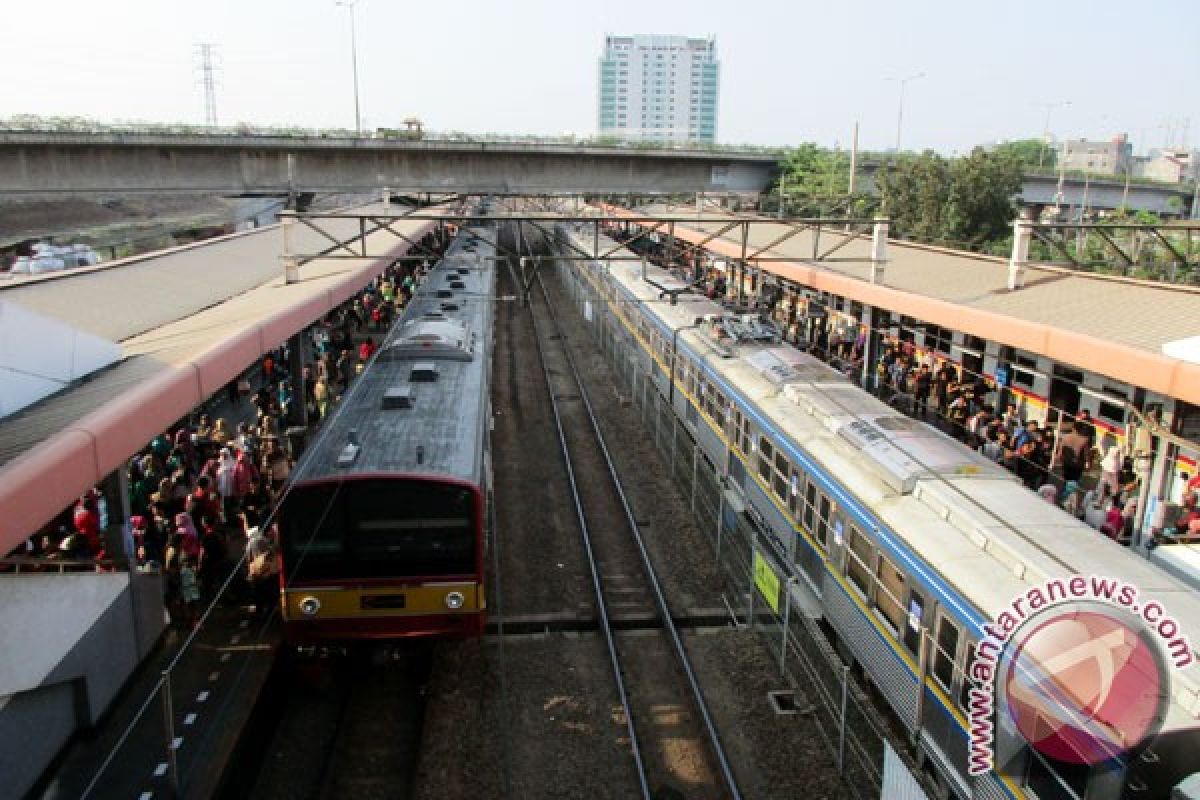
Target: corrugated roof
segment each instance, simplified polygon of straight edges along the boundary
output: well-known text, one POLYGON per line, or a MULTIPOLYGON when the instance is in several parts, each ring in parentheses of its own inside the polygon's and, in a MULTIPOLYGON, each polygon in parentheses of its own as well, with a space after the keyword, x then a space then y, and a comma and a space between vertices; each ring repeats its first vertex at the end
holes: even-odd
MULTIPOLYGON (((277 226, 272 228, 192 246, 109 268, 57 275, 52 279, 4 287, 0 296, 119 342, 124 350, 123 361, 0 422, 0 466, 7 463, 123 393, 166 371, 188 363, 203 353, 277 313, 317 298, 347 275, 376 259, 317 259, 301 267, 299 282, 284 285, 280 257, 282 238, 277 226)), ((330 243, 314 232, 296 226, 295 251, 322 250, 330 243)), ((368 236, 368 252, 381 253, 403 242, 394 234, 381 230, 368 236)), ((336 220, 322 226, 350 234, 357 230, 356 221, 336 220)), ((399 228, 404 231, 419 226, 415 221, 399 228)))
MULTIPOLYGON (((1052 326, 1159 354, 1164 343, 1200 334, 1200 289, 1082 273, 1055 267, 1032 265, 1027 268, 1024 288, 1016 292, 1007 290, 1008 260, 890 240, 882 285, 960 305, 1052 326)), ((835 253, 836 258, 864 258, 862 263, 822 262, 819 267, 864 281, 869 280, 870 237, 851 237, 855 239, 835 253)), ((771 249, 769 254, 811 264, 814 233, 805 231, 771 249)), ((752 253, 784 233, 783 225, 752 226, 748 252, 752 253)), ((692 209, 652 205, 638 210, 677 217, 700 216, 711 218, 717 214, 709 208, 698 214, 692 209)), ((822 229, 819 246, 823 252, 848 237, 844 234, 822 229)), ((737 229, 721 238, 740 246, 737 229)), ((714 225, 695 224, 688 227, 709 232, 719 229, 714 225)))

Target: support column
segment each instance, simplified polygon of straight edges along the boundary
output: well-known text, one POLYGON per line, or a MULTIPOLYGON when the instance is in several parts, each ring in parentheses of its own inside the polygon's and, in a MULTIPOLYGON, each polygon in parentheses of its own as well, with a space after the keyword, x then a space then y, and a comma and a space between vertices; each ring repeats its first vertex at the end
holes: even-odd
POLYGON ((871 255, 871 274, 870 283, 875 284, 882 284, 884 279, 884 269, 887 259, 887 241, 889 226, 889 219, 882 217, 876 217, 874 222, 871 255))
POLYGON ((295 283, 299 281, 297 260, 292 253, 292 233, 295 222, 294 217, 284 215, 281 219, 281 229, 283 238, 282 253, 282 259, 285 276, 285 284, 295 283))
POLYGON ((866 327, 862 357, 861 386, 871 392, 870 380, 874 375, 874 362, 877 356, 876 333, 874 322, 874 310, 872 306, 864 304, 860 324, 866 327))
POLYGON ((1013 245, 1009 263, 1007 287, 1011 292, 1023 287, 1025 276, 1025 272, 1032 235, 1032 222, 1029 209, 1023 209, 1020 216, 1013 223, 1014 228, 1013 245))
POLYGON ((289 356, 289 371, 292 390, 292 401, 289 416, 289 422, 293 427, 306 428, 308 424, 303 370, 306 362, 304 330, 290 337, 288 344, 289 356))

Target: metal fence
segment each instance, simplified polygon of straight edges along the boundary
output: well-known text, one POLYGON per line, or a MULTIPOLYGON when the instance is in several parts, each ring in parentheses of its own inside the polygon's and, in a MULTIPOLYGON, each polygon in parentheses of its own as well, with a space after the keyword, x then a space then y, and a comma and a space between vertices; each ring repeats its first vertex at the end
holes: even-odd
POLYGON ((770 537, 762 534, 741 514, 732 513, 717 474, 652 378, 634 362, 619 324, 584 284, 564 266, 564 282, 574 294, 579 306, 591 301, 589 330, 615 373, 615 386, 622 403, 628 403, 639 417, 690 506, 699 529, 705 534, 723 578, 723 588, 730 610, 777 655, 781 675, 798 688, 811 705, 811 716, 851 795, 860 799, 881 797, 886 733, 881 716, 855 681, 850 670, 834 650, 814 619, 792 606, 789 586, 801 579, 770 537), (777 610, 764 601, 755 584, 755 554, 767 564, 782 588, 777 610))

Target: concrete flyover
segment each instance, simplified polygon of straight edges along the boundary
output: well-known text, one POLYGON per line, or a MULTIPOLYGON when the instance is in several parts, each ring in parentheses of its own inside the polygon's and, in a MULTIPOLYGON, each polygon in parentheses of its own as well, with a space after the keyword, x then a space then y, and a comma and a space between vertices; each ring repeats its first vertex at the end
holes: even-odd
MULTIPOLYGON (((1059 176, 1051 174, 1025 173, 1018 201, 1024 206, 1051 206, 1058 205, 1069 208, 1084 206, 1090 209, 1104 209, 1113 210, 1124 207, 1137 211, 1145 211, 1174 217, 1187 216, 1195 201, 1194 189, 1190 186, 1153 183, 1130 182, 1127 186, 1123 177, 1095 175, 1087 179, 1074 174, 1064 176, 1060 186, 1059 176)), ((881 165, 876 162, 867 162, 861 166, 861 190, 876 193, 876 175, 881 165)), ((1190 212, 1193 217, 1199 212, 1194 209, 1190 212)))
POLYGON ((247 194, 362 191, 388 187, 399 191, 528 194, 581 192, 628 193, 760 192, 772 181, 778 165, 772 155, 710 151, 513 143, 239 135, 184 135, 129 133, 4 132, 0 134, 0 185, 6 193, 36 196, 70 193, 189 192, 247 194))

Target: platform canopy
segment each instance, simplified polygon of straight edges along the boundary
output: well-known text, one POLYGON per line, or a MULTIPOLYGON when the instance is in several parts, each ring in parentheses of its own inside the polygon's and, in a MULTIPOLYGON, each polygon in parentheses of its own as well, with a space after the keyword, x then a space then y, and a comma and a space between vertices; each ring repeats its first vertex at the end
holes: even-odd
POLYGON ((1167 356, 1195 364, 1200 364, 1200 335, 1168 342, 1162 345, 1162 353, 1167 356))
POLYGON ((67 387, 89 375, 120 360, 123 352, 117 344, 74 328, 64 322, 31 311, 15 303, 0 299, 0 418, 7 416, 67 387))

